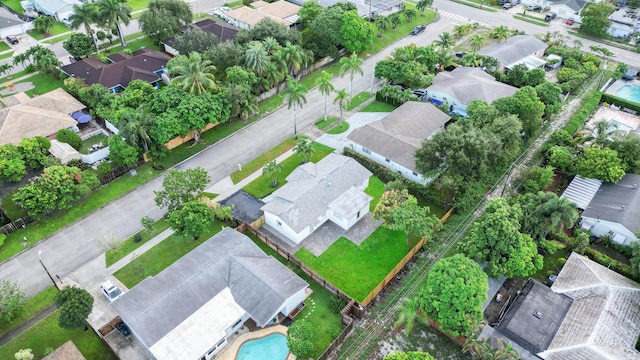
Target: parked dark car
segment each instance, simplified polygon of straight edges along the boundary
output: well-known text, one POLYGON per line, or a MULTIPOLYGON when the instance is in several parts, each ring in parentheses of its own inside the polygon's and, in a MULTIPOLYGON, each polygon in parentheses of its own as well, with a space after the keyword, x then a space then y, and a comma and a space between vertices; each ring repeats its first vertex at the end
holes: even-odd
POLYGON ((461 58, 468 53, 464 52, 458 52, 456 54, 455 52, 455 56, 458 58, 461 58))
POLYGON ((15 45, 13 44, 18 44, 19 42, 18 38, 15 36, 7 36, 6 39, 10 44, 15 45))
POLYGON ((555 13, 551 12, 549 13, 545 16, 545 21, 550 21, 556 18, 557 15, 555 13))
POLYGON ((410 34, 412 35, 416 35, 424 31, 426 27, 425 25, 419 25, 415 26, 413 30, 412 30, 410 34))
POLYGON ((126 337, 130 335, 130 331, 128 327, 122 322, 120 322, 116 324, 115 327, 122 335, 126 337))

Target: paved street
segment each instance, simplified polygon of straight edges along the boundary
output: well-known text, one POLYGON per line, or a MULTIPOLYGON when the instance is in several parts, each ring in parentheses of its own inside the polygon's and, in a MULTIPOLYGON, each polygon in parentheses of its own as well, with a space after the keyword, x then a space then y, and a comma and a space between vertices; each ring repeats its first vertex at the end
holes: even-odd
MULTIPOLYGON (((52 274, 67 278, 84 265, 97 262, 103 251, 98 244, 106 235, 124 239, 141 229, 139 219, 146 215, 158 219, 164 212, 155 206, 152 191, 160 188, 162 181, 160 177, 92 213, 31 248, 0 265, 0 279, 17 280, 30 297, 50 285, 50 280, 38 263, 38 253, 41 252, 42 260, 52 274)), ((291 111, 282 106, 276 111, 179 165, 179 170, 200 166, 207 170, 214 184, 236 170, 238 163, 244 164, 278 144, 293 134, 291 111)), ((430 43, 445 31, 452 31, 454 25, 463 23, 464 18, 493 25, 502 24, 524 30, 528 33, 543 32, 565 26, 555 24, 549 29, 513 19, 511 14, 501 12, 489 13, 444 0, 437 0, 433 6, 447 12, 445 16, 428 26, 426 31, 417 36, 407 37, 364 62, 362 66, 364 72, 363 76, 356 75, 353 86, 353 94, 369 90, 372 83, 372 74, 375 61, 389 55, 394 48, 413 43, 423 46, 430 43)), ((298 113, 298 131, 312 125, 323 113, 323 98, 317 90, 311 90, 307 96, 307 104, 298 113)), ((640 55, 612 48, 621 59, 633 63, 640 63, 640 55)), ((348 77, 334 79, 335 89, 349 89, 348 77)), ((91 266, 87 266, 74 279, 92 279, 91 266)), ((215 2, 199 1, 199 7, 216 7, 215 2)), ((124 33, 139 32, 133 21, 124 33)), ((330 111, 337 114, 339 108, 331 103, 330 111)), ((588 42, 583 40, 587 47, 588 42)))

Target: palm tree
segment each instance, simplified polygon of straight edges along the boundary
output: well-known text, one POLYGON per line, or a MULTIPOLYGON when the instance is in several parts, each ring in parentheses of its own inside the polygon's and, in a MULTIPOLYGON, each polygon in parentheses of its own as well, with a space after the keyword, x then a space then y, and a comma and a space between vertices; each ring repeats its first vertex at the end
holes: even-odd
POLYGON ((412 19, 415 18, 416 14, 416 13, 415 9, 409 8, 407 8, 403 10, 403 13, 408 23, 412 23, 412 19))
POLYGON ((496 39, 499 44, 500 42, 509 38, 510 31, 509 30, 506 26, 502 25, 495 27, 493 31, 490 34, 491 37, 496 39))
POLYGON ((466 32, 465 25, 455 25, 453 29, 453 34, 456 39, 459 39, 463 37, 461 36, 464 36, 466 32))
POLYGON ((191 52, 188 56, 180 55, 171 60, 168 64, 168 69, 170 74, 173 78, 171 83, 176 84, 185 91, 193 95, 199 95, 206 92, 213 91, 218 91, 219 89, 214 76, 216 69, 209 60, 203 60, 201 54, 196 52, 191 52))
POLYGON ((308 162, 311 157, 315 154, 315 149, 311 142, 306 140, 300 140, 294 148, 293 150, 296 155, 302 157, 302 163, 304 163, 308 162))
POLYGON ((282 165, 276 162, 276 160, 274 160, 270 162, 263 168, 263 174, 265 174, 270 177, 271 181, 270 186, 273 187, 277 187, 279 183, 278 182, 278 177, 277 179, 278 174, 282 171, 282 165))
POLYGON ((334 100, 334 104, 337 102, 339 106, 340 110, 339 127, 342 127, 343 114, 343 110, 344 106, 348 106, 348 105, 351 101, 351 95, 348 93, 343 89, 337 91, 337 95, 334 100))
POLYGON ((29 54, 26 52, 25 52, 13 56, 12 64, 15 66, 20 65, 24 68, 26 68, 25 64, 29 59, 29 54))
POLYGON ((547 229, 559 232, 565 226, 569 228, 576 222, 579 216, 576 205, 565 198, 558 197, 555 193, 549 192, 550 193, 545 193, 548 199, 543 206, 543 214, 545 217, 545 224, 547 225, 547 229))
POLYGON ((388 17, 377 14, 375 16, 375 25, 378 31, 378 35, 377 36, 381 38, 382 37, 382 33, 386 31, 388 29, 390 22, 388 17))
POLYGON ((291 76, 295 76, 302 67, 306 67, 307 61, 307 57, 304 51, 300 45, 294 45, 288 41, 285 43, 285 47, 280 48, 278 52, 282 52, 282 57, 284 61, 287 65, 288 72, 291 76))
POLYGON ((293 107, 293 114, 294 136, 297 140, 296 108, 297 106, 301 107, 307 102, 305 95, 307 93, 307 89, 299 83, 294 80, 291 76, 288 76, 287 79, 288 86, 279 93, 286 98, 289 110, 293 107))
MULTIPOLYGON (((267 80, 268 86, 272 86, 277 88, 282 80, 286 77, 286 71, 283 70, 283 68, 278 66, 275 61, 270 62, 267 70, 262 76, 267 80)), ((274 54, 274 56, 278 54, 274 54)))
POLYGON ((575 205, 564 198, 559 198, 555 193, 542 191, 535 194, 531 193, 525 195, 522 207, 523 215, 522 223, 521 227, 523 232, 529 234, 535 239, 541 239, 545 237, 548 232, 553 231, 560 232, 563 226, 570 227, 575 223, 579 216, 575 205))
POLYGON ((435 46, 440 48, 442 51, 446 50, 448 51, 454 43, 454 41, 450 34, 451 33, 445 32, 441 34, 440 34, 438 39, 433 42, 435 46))
POLYGON ((249 44, 245 53, 245 65, 250 69, 257 75, 260 76, 264 74, 268 70, 271 60, 269 55, 261 43, 257 42, 253 42, 249 44))
POLYGON ((149 145, 152 141, 149 133, 150 129, 155 121, 154 115, 144 111, 143 107, 138 108, 140 109, 135 110, 128 108, 124 109, 119 122, 120 135, 125 138, 129 145, 137 147, 141 144, 145 152, 149 152, 149 145))
POLYGON ((328 120, 327 119, 327 99, 329 94, 335 90, 334 86, 331 81, 332 79, 332 75, 323 70, 321 74, 319 85, 319 90, 324 96, 324 121, 328 120))
POLYGON ((421 0, 416 4, 416 8, 420 11, 420 16, 423 17, 424 17, 425 10, 427 7, 431 7, 433 3, 433 0, 421 0))
POLYGON ((362 61, 357 55, 358 54, 354 52, 348 57, 341 58, 339 62, 340 68, 340 73, 342 77, 348 72, 350 72, 350 77, 349 96, 352 92, 352 85, 354 76, 356 72, 363 75, 363 71, 361 67, 362 61))
POLYGON ((394 324, 394 328, 398 328, 404 325, 404 331, 407 336, 412 332, 417 320, 419 322, 424 322, 425 318, 420 309, 419 304, 416 298, 406 298, 398 309, 399 314, 398 318, 394 324))
POLYGON ((55 22, 54 18, 49 16, 43 15, 39 15, 34 21, 33 19, 33 24, 36 30, 44 34, 45 36, 48 35, 55 22))
POLYGON ((73 13, 68 19, 70 23, 72 29, 77 29, 83 25, 87 34, 91 39, 97 51, 98 49, 97 44, 92 30, 91 25, 95 23, 97 14, 97 10, 94 3, 84 3, 82 6, 74 5, 73 9, 74 9, 73 13))
POLYGON ((127 3, 120 0, 100 0, 97 2, 98 12, 98 17, 101 21, 103 23, 107 25, 111 28, 115 27, 117 31, 123 48, 127 47, 122 30, 120 26, 120 22, 126 25, 128 25, 131 19, 131 8, 127 3))
POLYGON ((401 21, 401 19, 400 14, 396 12, 397 13, 393 13, 388 16, 390 22, 392 26, 392 28, 395 32, 397 30, 397 26, 400 25, 401 21))
POLYGON ((262 44, 266 52, 270 55, 272 55, 277 49, 281 47, 277 40, 273 37, 270 36, 265 38, 262 42, 262 44))
POLYGON ((12 68, 13 70, 13 65, 7 63, 5 64, 0 65, 0 75, 4 75, 10 71, 12 68))
POLYGON ((469 40, 470 45, 472 46, 472 50, 475 52, 476 51, 483 46, 486 40, 485 36, 481 34, 477 33, 473 34, 469 40))

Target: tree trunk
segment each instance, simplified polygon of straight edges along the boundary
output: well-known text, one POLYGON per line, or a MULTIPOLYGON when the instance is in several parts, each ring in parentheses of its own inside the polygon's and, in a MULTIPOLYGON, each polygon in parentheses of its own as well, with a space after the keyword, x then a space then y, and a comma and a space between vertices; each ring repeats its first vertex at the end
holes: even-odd
POLYGON ((339 104, 340 110, 340 116, 339 127, 342 127, 343 110, 342 102, 341 100, 339 104))
POLYGON ((324 120, 326 123, 327 119, 327 95, 325 92, 324 97, 324 120))
POLYGON ((127 46, 125 39, 120 26, 119 22, 115 21, 116 28, 123 48, 124 50, 127 46))
POLYGON ((405 231, 406 238, 407 252, 409 252, 411 248, 410 247, 409 237, 409 233, 405 231))
POLYGON ((354 74, 353 76, 353 70, 350 77, 349 95, 351 96, 352 94, 352 86, 354 74))
POLYGON ((294 134, 294 139, 297 139, 297 132, 296 115, 296 106, 294 103, 293 108, 293 116, 294 134))

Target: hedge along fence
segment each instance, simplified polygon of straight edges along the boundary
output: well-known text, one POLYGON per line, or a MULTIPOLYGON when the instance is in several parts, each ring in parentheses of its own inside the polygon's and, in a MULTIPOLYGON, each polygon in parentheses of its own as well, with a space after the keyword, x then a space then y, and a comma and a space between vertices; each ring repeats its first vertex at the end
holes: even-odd
POLYGON ((636 281, 640 281, 640 276, 635 275, 632 268, 628 265, 620 262, 591 248, 587 247, 584 254, 590 259, 628 278, 632 279, 636 281))
POLYGON ((640 113, 640 103, 635 102, 615 96, 614 95, 605 93, 606 94, 602 94, 602 101, 606 103, 615 105, 621 108, 626 108, 640 113))
POLYGON ((591 114, 598 106, 600 102, 603 95, 600 91, 596 91, 589 97, 582 100, 581 103, 580 109, 571 119, 565 128, 566 131, 570 134, 574 134, 586 121, 591 114))

